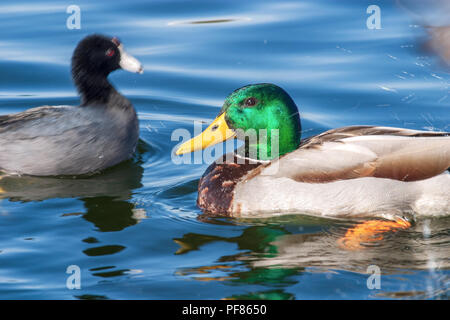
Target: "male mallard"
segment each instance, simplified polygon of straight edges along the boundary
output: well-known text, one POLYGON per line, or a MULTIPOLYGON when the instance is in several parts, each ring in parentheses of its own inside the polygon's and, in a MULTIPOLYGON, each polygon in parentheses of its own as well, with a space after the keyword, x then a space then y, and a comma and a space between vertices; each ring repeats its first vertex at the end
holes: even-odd
POLYGON ((406 214, 413 216, 426 215, 436 216, 450 214, 450 175, 447 170, 450 166, 450 133, 372 126, 351 126, 331 130, 301 141, 301 127, 298 109, 291 97, 281 88, 272 84, 256 84, 243 87, 233 92, 226 100, 219 115, 208 128, 199 135, 181 145, 175 154, 182 154, 202 149, 233 137, 245 139, 243 132, 263 129, 266 134, 255 139, 248 138, 241 154, 226 155, 210 165, 199 182, 198 195, 198 205, 207 214, 246 218, 295 213, 337 217, 379 217, 395 219, 406 214), (279 141, 277 151, 272 140, 279 141))

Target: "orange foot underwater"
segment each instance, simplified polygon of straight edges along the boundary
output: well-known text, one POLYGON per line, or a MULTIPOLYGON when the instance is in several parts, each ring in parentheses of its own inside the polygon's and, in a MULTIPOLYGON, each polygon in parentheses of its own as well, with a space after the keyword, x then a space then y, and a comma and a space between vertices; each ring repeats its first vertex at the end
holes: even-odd
POLYGON ((341 248, 349 250, 359 250, 364 248, 363 243, 379 241, 383 239, 385 233, 390 232, 395 232, 399 230, 403 230, 411 227, 411 223, 402 219, 398 219, 395 221, 371 220, 359 224, 352 228, 348 229, 346 233, 343 237, 338 240, 338 244, 341 248))

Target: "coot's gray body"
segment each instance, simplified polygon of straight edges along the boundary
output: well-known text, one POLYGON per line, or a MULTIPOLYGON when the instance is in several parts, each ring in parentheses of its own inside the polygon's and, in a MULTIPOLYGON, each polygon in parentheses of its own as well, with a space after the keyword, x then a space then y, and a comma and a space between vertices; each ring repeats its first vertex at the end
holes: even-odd
MULTIPOLYGON (((76 175, 97 172, 128 159, 134 154, 139 135, 138 120, 134 109, 131 104, 120 107, 115 106, 109 107, 105 106, 89 107, 61 106, 50 107, 46 106, 32 109, 14 115, 0 116, 0 167, 2 171, 9 173, 47 176, 52 175, 76 175)), ((117 99, 125 99, 118 94, 117 99)))
MULTIPOLYGON (((63 175, 77 175, 94 173, 119 163, 132 157, 139 138, 139 129, 137 116, 134 108, 130 102, 110 85, 106 78, 110 72, 122 66, 121 59, 133 59, 124 53, 118 40, 95 35, 87 38, 80 43, 74 54, 72 66, 73 77, 81 96, 81 106, 46 106, 35 108, 16 114, 0 116, 0 170, 7 173, 44 176, 63 175), (111 47, 116 51, 116 57, 102 54, 111 47)), ((130 71, 143 72, 139 63, 134 59, 132 66, 126 65, 130 71)))

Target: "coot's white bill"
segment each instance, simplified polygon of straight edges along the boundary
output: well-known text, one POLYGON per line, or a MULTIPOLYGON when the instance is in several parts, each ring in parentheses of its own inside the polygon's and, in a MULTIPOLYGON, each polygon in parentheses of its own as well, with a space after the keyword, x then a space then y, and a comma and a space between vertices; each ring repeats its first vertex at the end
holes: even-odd
POLYGON ((119 64, 121 68, 128 71, 142 74, 143 72, 143 68, 141 64, 137 59, 130 55, 123 49, 123 45, 121 43, 118 47, 118 48, 120 52, 120 60, 119 64))

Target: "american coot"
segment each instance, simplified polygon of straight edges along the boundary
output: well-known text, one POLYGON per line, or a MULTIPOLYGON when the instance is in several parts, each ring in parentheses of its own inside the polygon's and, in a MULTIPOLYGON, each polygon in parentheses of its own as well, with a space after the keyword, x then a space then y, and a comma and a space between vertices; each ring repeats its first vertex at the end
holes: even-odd
POLYGON ((281 88, 272 84, 255 84, 238 89, 227 98, 217 119, 200 135, 180 146, 177 155, 201 149, 235 136, 245 141, 242 131, 248 132, 265 129, 267 135, 258 140, 248 135, 243 154, 225 157, 224 161, 212 163, 199 182, 198 205, 208 214, 238 217, 259 217, 299 212, 312 215, 341 217, 346 216, 398 217, 409 211, 415 216, 426 215, 450 215, 450 175, 447 170, 450 166, 450 135, 445 132, 433 132, 373 126, 354 126, 335 129, 300 141, 301 127, 298 109, 291 97, 281 88), (270 152, 274 133, 278 136, 280 158, 270 152))
POLYGON ((107 77, 112 71, 121 68, 130 72, 143 73, 143 69, 139 61, 125 52, 123 46, 118 39, 99 35, 90 35, 83 39, 75 49, 72 59, 72 76, 81 98, 81 106, 44 106, 30 109, 20 113, 0 116, 0 171, 11 174, 22 174, 43 176, 62 175, 77 175, 94 173, 129 159, 135 151, 139 136, 138 121, 135 110, 131 103, 108 82, 107 77))

